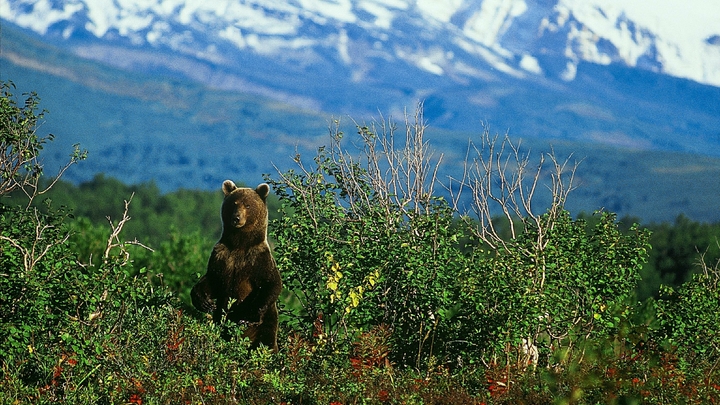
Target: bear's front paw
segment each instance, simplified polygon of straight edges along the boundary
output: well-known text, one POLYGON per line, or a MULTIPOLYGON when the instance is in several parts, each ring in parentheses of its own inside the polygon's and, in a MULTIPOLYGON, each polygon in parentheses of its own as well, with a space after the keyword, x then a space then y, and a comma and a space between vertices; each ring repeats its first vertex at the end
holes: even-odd
POLYGON ((192 302, 194 307, 202 312, 209 313, 214 311, 216 307, 214 300, 207 297, 202 298, 194 296, 192 302))
POLYGON ((215 302, 212 300, 207 300, 201 304, 202 311, 209 313, 209 312, 213 312, 216 308, 215 302))

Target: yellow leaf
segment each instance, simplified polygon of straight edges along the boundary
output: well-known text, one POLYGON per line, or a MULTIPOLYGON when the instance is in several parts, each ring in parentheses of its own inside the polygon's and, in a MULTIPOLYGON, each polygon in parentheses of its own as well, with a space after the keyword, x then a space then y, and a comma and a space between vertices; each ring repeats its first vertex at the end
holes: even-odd
POLYGON ((375 272, 371 273, 368 277, 368 282, 372 288, 376 284, 379 278, 379 271, 376 270, 375 272))

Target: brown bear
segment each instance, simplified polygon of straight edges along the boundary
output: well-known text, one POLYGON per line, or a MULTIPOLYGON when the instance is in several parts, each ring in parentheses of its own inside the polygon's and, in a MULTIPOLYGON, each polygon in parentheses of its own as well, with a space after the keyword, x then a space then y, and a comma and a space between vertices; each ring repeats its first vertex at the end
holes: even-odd
POLYGON ((221 238, 213 248, 207 267, 207 272, 191 290, 192 304, 200 311, 213 313, 213 320, 219 324, 224 316, 228 320, 248 325, 245 334, 251 341, 251 347, 256 348, 260 343, 277 352, 278 309, 276 303, 282 288, 281 278, 267 242, 268 212, 266 201, 270 188, 266 183, 261 184, 255 189, 238 187, 230 180, 225 180, 221 188, 225 196, 221 211, 223 228, 221 238), (229 308, 230 300, 235 300, 229 308))

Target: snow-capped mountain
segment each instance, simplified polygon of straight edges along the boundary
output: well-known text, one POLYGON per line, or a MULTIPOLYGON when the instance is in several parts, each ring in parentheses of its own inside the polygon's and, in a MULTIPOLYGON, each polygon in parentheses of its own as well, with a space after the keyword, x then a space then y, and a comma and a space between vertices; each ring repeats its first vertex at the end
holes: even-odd
MULTIPOLYGON (((486 68, 518 77, 537 75, 573 80, 579 62, 590 62, 604 65, 618 63, 720 87, 720 2, 700 0, 374 0, 294 0, 282 2, 271 0, 148 0, 5 0, 0 5, 0 17, 49 38, 66 40, 81 55, 119 64, 138 64, 130 53, 116 53, 107 48, 80 46, 81 41, 91 37, 105 40, 96 44, 123 43, 132 49, 168 50, 231 69, 247 55, 266 57, 307 68, 330 63, 338 64, 351 81, 370 80, 377 60, 402 61, 430 74, 447 77, 460 84, 468 78, 488 80, 486 68)), ((195 73, 196 78, 221 87, 236 87, 229 78, 205 77, 195 73)), ((152 63, 169 64, 168 68, 184 70, 189 67, 172 66, 172 61, 156 60, 152 63)))
MULTIPOLYGON (((296 152, 311 153, 326 140, 326 118, 349 115, 358 123, 380 115, 398 120, 422 100, 430 143, 446 158, 448 173, 459 170, 470 138, 487 124, 492 132, 507 133, 541 149, 549 143, 584 160, 585 171, 578 174, 586 188, 584 210, 597 210, 599 204, 619 213, 663 219, 694 210, 705 218, 717 218, 717 204, 686 197, 698 190, 717 190, 715 164, 678 166, 675 162, 720 157, 720 1, 698 0, 321 0, 2 0, 0 4, 0 78, 48 97, 54 121, 47 129, 58 134, 59 143, 81 143, 99 158, 84 164, 85 170, 110 174, 131 182, 157 180, 166 187, 215 187, 229 172, 256 179, 296 152), (659 193, 666 205, 652 205, 659 193)), ((59 163, 66 160, 66 152, 59 147, 50 155, 59 163)), ((88 173, 81 173, 74 180, 87 179, 88 173)))

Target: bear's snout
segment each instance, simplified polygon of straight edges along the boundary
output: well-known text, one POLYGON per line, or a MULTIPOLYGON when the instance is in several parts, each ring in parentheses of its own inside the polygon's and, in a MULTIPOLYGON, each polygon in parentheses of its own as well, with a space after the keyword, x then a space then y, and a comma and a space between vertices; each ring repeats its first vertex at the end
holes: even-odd
POLYGON ((238 213, 239 214, 234 215, 232 219, 232 223, 234 227, 239 228, 245 225, 245 221, 246 222, 243 216, 238 213))

